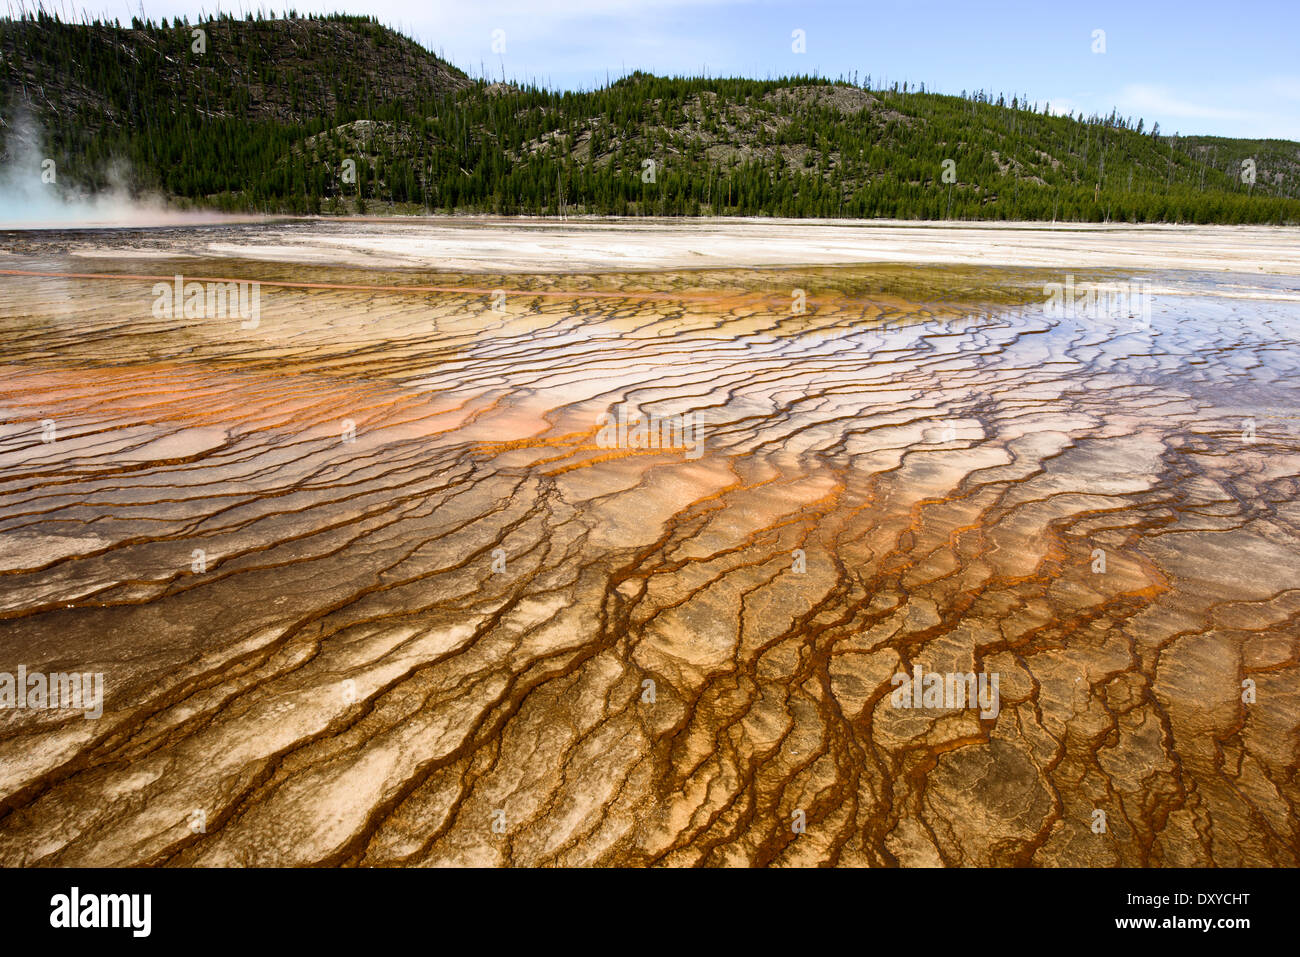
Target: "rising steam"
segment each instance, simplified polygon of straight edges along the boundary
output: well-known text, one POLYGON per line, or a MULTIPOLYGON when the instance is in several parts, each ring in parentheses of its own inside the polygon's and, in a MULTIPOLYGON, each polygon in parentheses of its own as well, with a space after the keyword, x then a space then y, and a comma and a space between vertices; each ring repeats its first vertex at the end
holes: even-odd
POLYGON ((28 114, 20 113, 5 129, 5 151, 0 157, 0 229, 67 228, 79 227, 146 226, 246 220, 252 217, 233 217, 215 213, 185 211, 172 208, 161 196, 133 195, 127 186, 129 170, 117 163, 107 169, 110 185, 108 189, 91 193, 75 185, 44 148, 40 127, 28 114))

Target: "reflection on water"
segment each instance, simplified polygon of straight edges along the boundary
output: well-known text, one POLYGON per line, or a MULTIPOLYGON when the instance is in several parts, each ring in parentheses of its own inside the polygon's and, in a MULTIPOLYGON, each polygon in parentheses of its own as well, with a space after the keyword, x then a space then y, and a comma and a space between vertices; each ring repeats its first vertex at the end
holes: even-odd
POLYGON ((210 260, 73 260, 51 253, 8 260, 11 270, 117 274, 118 278, 9 275, 0 279, 0 670, 104 672, 104 717, 16 708, 0 714, 0 859, 6 864, 611 863, 1296 865, 1300 519, 1300 309, 1290 281, 1216 278, 1154 274, 1152 319, 1049 317, 1042 291, 1060 272, 885 267, 574 276, 461 276, 210 260), (260 281, 260 320, 152 315, 154 278, 260 281), (894 677, 926 673, 998 677, 995 708, 896 705, 894 677), (659 422, 698 422, 702 453, 599 429, 628 410, 659 422))

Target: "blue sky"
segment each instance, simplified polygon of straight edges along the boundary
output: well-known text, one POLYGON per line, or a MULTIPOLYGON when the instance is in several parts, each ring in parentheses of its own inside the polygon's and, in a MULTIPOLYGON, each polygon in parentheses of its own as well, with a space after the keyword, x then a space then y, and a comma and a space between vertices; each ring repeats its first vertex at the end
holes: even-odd
MULTIPOLYGON (((1100 2, 945 0, 804 0, 425 0, 416 3, 399 0, 294 0, 295 10, 366 12, 412 36, 472 74, 534 81, 560 88, 592 87, 637 68, 656 73, 767 76, 801 73, 885 77, 951 93, 982 88, 1050 103, 1054 111, 1119 112, 1160 124, 1162 132, 1207 133, 1234 136, 1300 138, 1300 0, 1100 2), (793 53, 791 33, 804 30, 807 52, 793 53), (1105 53, 1093 53, 1093 30, 1105 30, 1105 53), (504 54, 492 52, 494 30, 504 31, 504 54)), ((141 7, 154 18, 215 9, 214 0, 101 0, 101 4, 77 2, 125 20, 141 7)), ((283 9, 288 3, 224 0, 222 10, 283 9)))

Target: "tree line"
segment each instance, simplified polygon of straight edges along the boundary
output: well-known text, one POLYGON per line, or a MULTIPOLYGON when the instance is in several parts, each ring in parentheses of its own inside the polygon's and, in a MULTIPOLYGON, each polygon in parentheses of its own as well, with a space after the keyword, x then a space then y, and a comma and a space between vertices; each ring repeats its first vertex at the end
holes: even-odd
POLYGON ((331 16, 282 20, 215 18, 203 23, 223 59, 206 61, 194 55, 191 23, 67 24, 40 13, 0 23, 0 48, 8 72, 6 117, 26 109, 42 122, 46 149, 74 183, 91 190, 107 187, 112 170, 126 162, 135 189, 156 191, 197 206, 299 213, 367 210, 517 214, 718 215, 1107 222, 1298 223, 1300 215, 1296 178, 1300 144, 1172 137, 1127 117, 1056 115, 1023 97, 975 93, 952 96, 859 79, 798 76, 770 79, 628 76, 599 89, 574 91, 474 80, 368 17, 331 16), (268 54, 292 23, 295 60, 288 65, 268 54), (425 82, 435 68, 447 83, 425 82))

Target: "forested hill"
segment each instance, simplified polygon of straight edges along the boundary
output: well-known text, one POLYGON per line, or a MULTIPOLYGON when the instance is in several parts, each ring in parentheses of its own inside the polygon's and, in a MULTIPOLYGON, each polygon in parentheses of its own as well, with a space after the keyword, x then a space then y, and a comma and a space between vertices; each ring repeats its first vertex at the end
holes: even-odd
POLYGON ((1009 94, 938 95, 904 85, 881 89, 869 78, 699 79, 630 75, 600 90, 567 93, 474 80, 419 45, 365 17, 298 18, 221 19, 201 23, 63 24, 48 16, 0 21, 5 156, 10 165, 31 152, 56 160, 60 184, 98 190, 125 167, 133 189, 161 192, 184 204, 297 213, 462 211, 535 214, 718 215, 1300 223, 1300 143, 1179 136, 1132 117, 1055 116, 1009 94))

